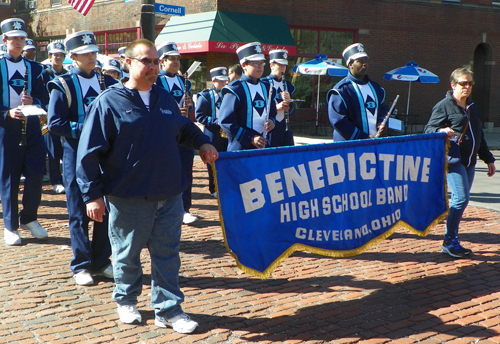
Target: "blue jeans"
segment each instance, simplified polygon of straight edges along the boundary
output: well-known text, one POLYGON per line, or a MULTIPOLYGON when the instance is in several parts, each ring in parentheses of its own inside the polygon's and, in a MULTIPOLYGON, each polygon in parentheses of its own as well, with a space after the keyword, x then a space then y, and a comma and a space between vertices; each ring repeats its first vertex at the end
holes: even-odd
POLYGON ((111 196, 106 197, 109 211, 109 235, 112 248, 114 280, 116 285, 112 297, 121 305, 136 305, 138 296, 142 293, 142 279, 143 275, 140 258, 141 249, 147 246, 151 259, 151 300, 156 316, 170 318, 181 313, 182 309, 180 305, 184 300, 184 296, 179 287, 178 278, 180 266, 180 259, 179 252, 183 209, 181 195, 179 195, 157 203, 138 198, 119 198, 111 196))
POLYGON ((449 210, 449 214, 447 220, 444 240, 449 241, 458 239, 458 233, 459 225, 466 207, 467 207, 470 197, 470 191, 473 183, 475 172, 475 166, 466 167, 460 163, 456 163, 448 166, 447 182, 451 195, 451 200, 449 210))

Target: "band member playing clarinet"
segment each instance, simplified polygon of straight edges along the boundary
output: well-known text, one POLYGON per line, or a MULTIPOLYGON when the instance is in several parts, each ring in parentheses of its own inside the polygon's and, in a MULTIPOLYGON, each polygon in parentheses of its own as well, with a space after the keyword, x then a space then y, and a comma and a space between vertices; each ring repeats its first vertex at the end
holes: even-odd
MULTIPOLYGON (((74 66, 68 74, 56 78, 47 84, 50 94, 48 110, 50 132, 57 135, 64 137, 63 154, 63 181, 66 191, 71 243, 73 254, 70 266, 75 282, 79 285, 90 285, 95 284, 91 274, 99 274, 109 278, 113 278, 113 272, 110 260, 111 248, 108 236, 107 217, 101 222, 94 222, 92 239, 89 235, 89 225, 90 219, 86 213, 86 208, 76 178, 76 155, 87 108, 101 92, 99 77, 95 71, 96 57, 99 48, 91 31, 80 31, 66 37, 64 43, 73 62, 74 66)), ((104 81, 107 87, 118 82, 105 74, 104 81)))
MULTIPOLYGON (((49 132, 44 137, 48 155, 48 161, 50 181, 53 186, 53 189, 56 194, 60 194, 65 192, 61 172, 61 163, 63 152, 61 137, 49 132)), ((63 64, 66 54, 65 47, 62 42, 52 42, 47 47, 50 63, 46 67, 42 75, 45 84, 47 87, 48 82, 58 77, 68 73, 69 71, 64 68, 63 64)))
POLYGON ((21 239, 18 229, 30 230, 31 234, 36 238, 42 239, 48 236, 47 232, 37 220, 37 213, 41 198, 42 184, 42 177, 45 165, 45 149, 40 127, 40 119, 36 116, 25 117, 19 106, 24 105, 39 105, 46 109, 48 98, 41 76, 43 69, 38 63, 25 59, 21 56, 27 35, 25 28, 25 23, 22 19, 13 18, 5 20, 0 23, 7 50, 0 60, 0 76, 1 80, 0 89, 2 97, 0 123, 0 193, 2 205, 4 226, 4 239, 6 245, 21 245, 21 239), (18 196, 21 174, 25 176, 24 190, 22 200, 23 209, 19 213, 18 204, 18 196), (22 132, 25 127, 24 138, 22 132))
MULTIPOLYGON (((181 56, 174 42, 168 42, 158 47, 158 56, 160 60, 160 74, 156 82, 157 85, 167 90, 173 96, 177 103, 183 116, 188 117, 190 112, 193 110, 193 106, 190 95, 192 85, 190 80, 186 80, 184 77, 179 75, 181 56)), ((183 169, 189 181, 189 185, 184 191, 182 195, 184 210, 183 224, 192 224, 199 219, 190 213, 190 209, 192 204, 192 190, 194 150, 181 145, 179 147, 183 169)))
POLYGON ((383 121, 389 109, 384 103, 385 97, 385 90, 367 76, 368 60, 368 56, 364 50, 363 44, 356 43, 347 47, 343 52, 343 57, 349 69, 349 74, 330 90, 327 95, 329 120, 334 130, 333 135, 333 141, 342 141, 375 137, 379 126, 383 121))
POLYGON ((270 147, 294 146, 294 140, 292 132, 290 128, 289 117, 295 110, 293 103, 286 101, 291 99, 291 95, 295 92, 295 86, 288 81, 285 80, 285 74, 288 64, 287 58, 288 56, 288 51, 284 50, 273 50, 269 52, 271 73, 267 78, 272 84, 277 91, 276 102, 277 111, 276 120, 276 125, 270 136, 270 147))
MULTIPOLYGON (((222 101, 221 89, 227 84, 229 79, 226 67, 218 67, 210 70, 210 73, 213 84, 213 86, 209 89, 204 90, 198 94, 195 114, 196 120, 204 126, 204 133, 210 138, 212 145, 216 148, 218 152, 226 152, 228 142, 227 137, 220 127, 218 115, 222 101)), ((209 190, 212 197, 217 198, 212 170, 210 163, 207 164, 209 177, 209 190)))
POLYGON ((259 42, 254 42, 242 46, 236 51, 244 72, 242 77, 222 89, 223 100, 219 114, 221 126, 228 136, 228 151, 262 148, 269 147, 267 136, 275 127, 276 105, 275 101, 276 91, 269 82, 260 80, 264 71, 265 59, 259 42))

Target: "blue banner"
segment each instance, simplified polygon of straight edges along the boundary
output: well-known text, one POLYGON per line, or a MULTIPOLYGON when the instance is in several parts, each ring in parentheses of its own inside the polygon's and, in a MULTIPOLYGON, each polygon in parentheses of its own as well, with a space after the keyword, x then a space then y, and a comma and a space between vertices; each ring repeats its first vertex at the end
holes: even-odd
POLYGON ((378 242, 388 237, 398 228, 404 227, 421 236, 426 236, 433 226, 446 217, 448 209, 446 187, 446 156, 447 144, 446 135, 441 133, 384 138, 291 147, 221 153, 214 165, 219 198, 221 224, 224 234, 226 247, 236 260, 239 268, 248 273, 264 279, 285 259, 295 251, 301 250, 333 257, 344 257, 360 254, 378 242))

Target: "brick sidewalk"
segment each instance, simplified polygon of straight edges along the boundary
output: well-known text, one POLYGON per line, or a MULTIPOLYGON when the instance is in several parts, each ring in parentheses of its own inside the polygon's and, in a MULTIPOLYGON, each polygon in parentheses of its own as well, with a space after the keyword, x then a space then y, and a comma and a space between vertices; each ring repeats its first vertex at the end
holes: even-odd
POLYGON ((461 230, 461 240, 476 253, 469 259, 455 260, 439 252, 444 225, 439 224, 427 238, 420 238, 407 231, 401 231, 360 256, 342 259, 337 259, 296 252, 274 271, 268 280, 261 280, 242 273, 226 251, 218 219, 217 202, 208 195, 206 167, 196 160, 195 171, 193 213, 203 218, 193 226, 184 226, 181 245, 181 285, 186 297, 183 309, 201 324, 196 334, 182 335, 155 327, 153 311, 149 304, 150 282, 150 264, 148 251, 144 250, 142 256, 145 273, 144 288, 138 304, 144 322, 141 326, 124 325, 119 322, 111 294, 114 285, 111 281, 96 278, 97 286, 81 287, 74 284, 69 267, 71 252, 64 195, 53 195, 50 185, 45 185, 39 219, 49 232, 50 238, 44 242, 33 239, 26 231, 22 231, 23 247, 9 247, 0 242, 2 261, 0 269, 0 343, 316 343, 500 343, 500 281, 499 256, 500 214, 472 206, 467 209, 461 230))

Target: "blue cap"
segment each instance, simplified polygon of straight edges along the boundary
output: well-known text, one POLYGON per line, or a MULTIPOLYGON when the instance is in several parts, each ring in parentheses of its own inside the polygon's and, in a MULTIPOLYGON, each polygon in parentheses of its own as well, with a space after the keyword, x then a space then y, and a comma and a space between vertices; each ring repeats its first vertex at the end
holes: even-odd
POLYGON ((18 18, 10 18, 12 19, 7 19, 2 21, 0 24, 4 37, 27 37, 25 22, 22 19, 18 18))
POLYGON ((287 61, 288 55, 288 51, 286 50, 273 50, 269 52, 270 63, 276 63, 282 65, 288 65, 288 59, 287 61))
POLYGON ((161 60, 165 58, 167 56, 181 56, 178 50, 175 42, 168 42, 161 45, 157 48, 158 52, 159 59, 161 60))
POLYGON ((210 73, 212 81, 216 80, 227 81, 229 80, 228 76, 227 69, 226 67, 217 67, 210 70, 210 73))
POLYGON ((120 73, 121 72, 120 63, 117 59, 109 59, 105 61, 102 68, 104 70, 112 70, 116 71, 120 73))
POLYGON ((61 42, 52 42, 47 46, 47 50, 49 54, 60 53, 66 54, 65 47, 63 43, 61 42))
POLYGON ((364 57, 368 57, 368 56, 365 51, 363 45, 359 43, 356 43, 349 46, 344 50, 342 54, 345 61, 348 66, 352 60, 353 61, 364 57))
POLYGON ((93 32, 89 31, 80 31, 70 35, 65 38, 64 43, 70 55, 75 54, 83 54, 93 52, 99 52, 99 47, 97 46, 93 32))
POLYGON ((247 61, 265 61, 265 57, 263 53, 262 52, 261 44, 258 42, 252 42, 254 43, 249 43, 242 46, 238 48, 236 52, 240 61, 240 65, 247 61))
POLYGON ((31 39, 26 39, 25 42, 25 46, 23 47, 23 51, 28 51, 26 50, 35 49, 36 51, 36 47, 34 41, 31 39))

